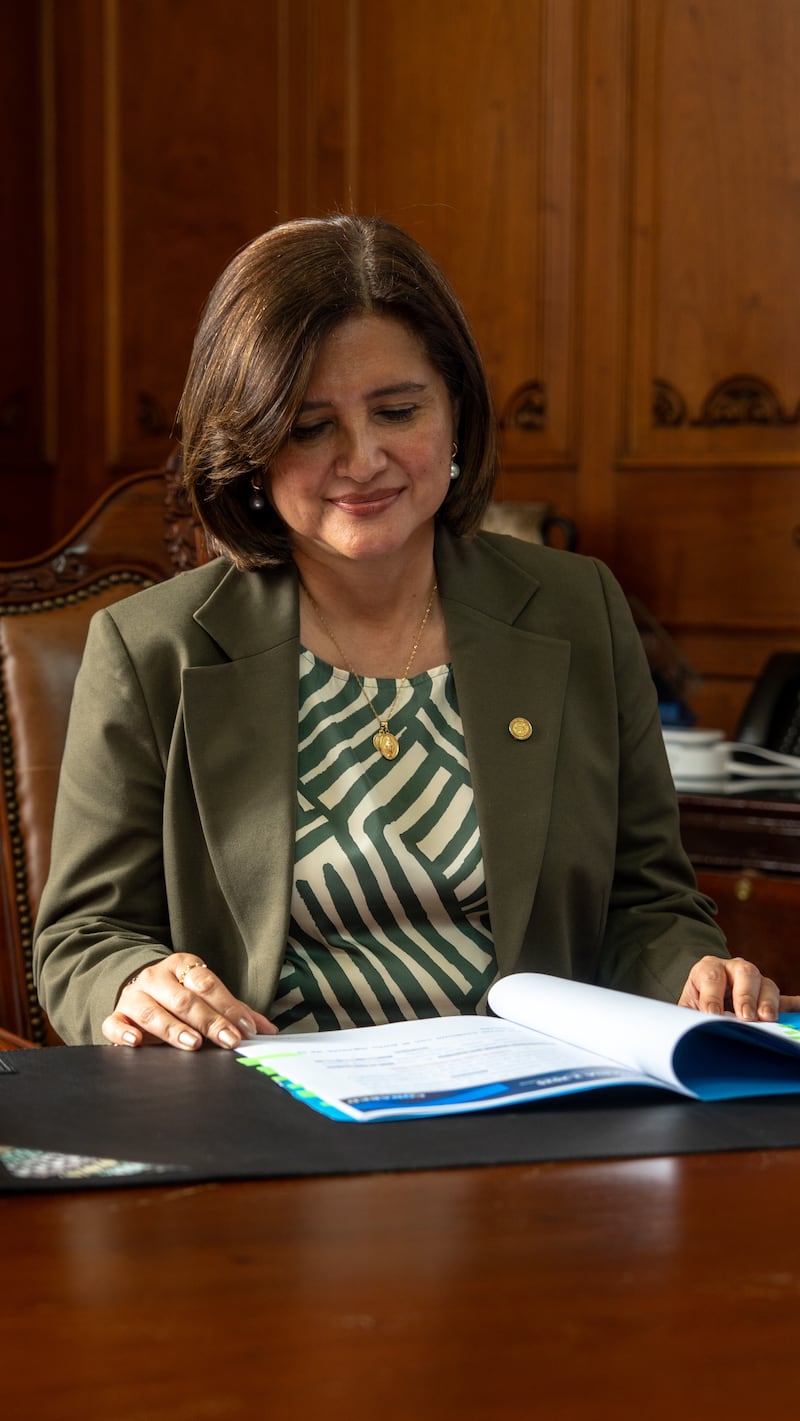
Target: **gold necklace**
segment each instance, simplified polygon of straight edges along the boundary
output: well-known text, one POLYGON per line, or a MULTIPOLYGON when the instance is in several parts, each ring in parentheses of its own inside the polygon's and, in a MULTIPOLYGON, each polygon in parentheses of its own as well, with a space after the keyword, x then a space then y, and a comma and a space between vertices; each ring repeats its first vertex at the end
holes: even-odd
POLYGON ((373 746, 386 760, 393 760, 398 756, 400 748, 398 740, 389 728, 389 721, 399 698, 403 684, 407 679, 418 650, 433 604, 438 584, 434 582, 424 614, 412 646, 411 652, 393 701, 383 717, 379 716, 372 701, 365 691, 364 679, 358 675, 346 656, 315 600, 301 579, 300 584, 320 623, 348 669, 355 678, 363 696, 378 724, 379 729, 373 736, 373 746))

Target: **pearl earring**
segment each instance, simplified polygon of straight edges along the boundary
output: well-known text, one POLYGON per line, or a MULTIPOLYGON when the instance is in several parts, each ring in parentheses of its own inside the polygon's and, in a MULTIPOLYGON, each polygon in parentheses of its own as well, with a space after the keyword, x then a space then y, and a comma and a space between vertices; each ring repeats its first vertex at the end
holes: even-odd
POLYGON ((458 446, 456 442, 454 442, 452 448, 449 475, 451 481, 455 481, 460 475, 461 471, 460 466, 456 461, 455 457, 458 451, 458 446))
POLYGON ((266 505, 266 501, 260 484, 254 475, 250 481, 252 491, 249 495, 248 500, 248 506, 253 513, 259 513, 263 511, 266 505))

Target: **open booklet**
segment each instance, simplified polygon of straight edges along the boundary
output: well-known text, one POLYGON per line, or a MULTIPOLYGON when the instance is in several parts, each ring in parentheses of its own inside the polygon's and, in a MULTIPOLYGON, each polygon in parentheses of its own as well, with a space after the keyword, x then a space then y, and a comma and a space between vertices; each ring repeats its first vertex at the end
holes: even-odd
POLYGON ((238 1048, 242 1063, 256 1068, 313 1108, 337 1120, 367 1121, 425 1117, 502 1107, 580 1092, 620 1086, 655 1087, 705 1101, 800 1092, 800 1014, 784 1017, 776 1024, 749 1024, 730 1016, 710 1016, 670 1004, 540 974, 517 974, 498 980, 488 993, 492 1017, 456 1016, 323 1033, 260 1037, 238 1048))

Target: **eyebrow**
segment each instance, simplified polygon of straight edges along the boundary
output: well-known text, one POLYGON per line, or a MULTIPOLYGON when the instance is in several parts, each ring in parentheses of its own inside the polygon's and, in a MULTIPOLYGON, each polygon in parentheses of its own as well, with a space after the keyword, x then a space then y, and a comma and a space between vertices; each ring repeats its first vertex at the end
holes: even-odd
MULTIPOLYGON (((428 387, 426 383, 409 381, 380 387, 367 392, 365 399, 369 400, 394 396, 400 394, 411 394, 424 392, 428 387)), ((299 413, 329 407, 333 401, 324 399, 315 401, 304 401, 300 407, 299 413)))

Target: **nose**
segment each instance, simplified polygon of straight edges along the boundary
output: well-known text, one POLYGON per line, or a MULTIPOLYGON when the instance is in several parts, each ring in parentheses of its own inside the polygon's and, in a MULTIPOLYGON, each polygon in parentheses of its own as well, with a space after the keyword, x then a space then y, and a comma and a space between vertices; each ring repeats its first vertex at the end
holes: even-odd
POLYGON ((341 428, 336 463, 337 473, 358 483, 368 483, 385 465, 385 457, 375 431, 370 429, 367 424, 358 424, 341 428))

